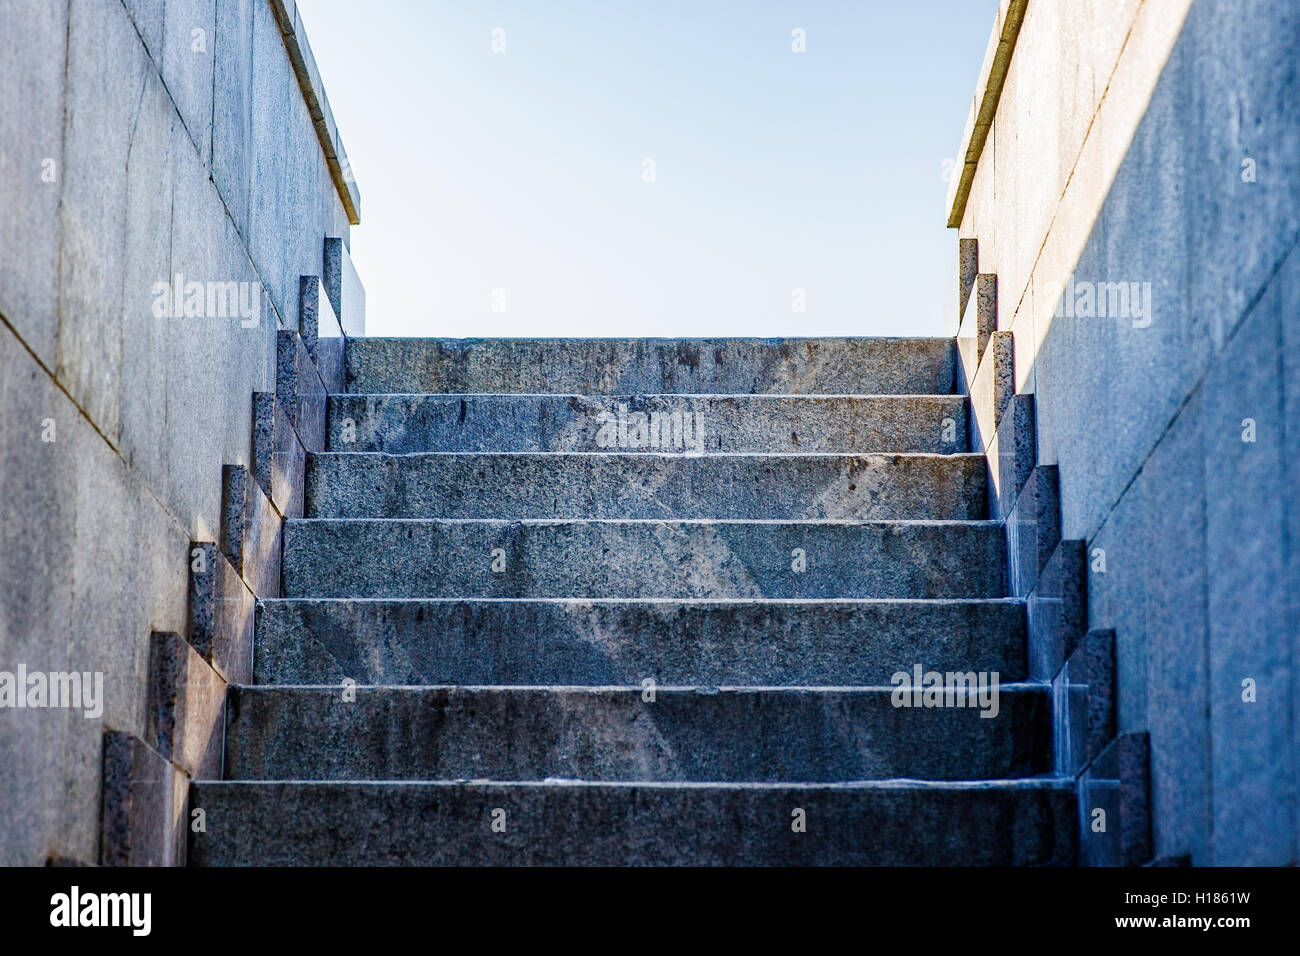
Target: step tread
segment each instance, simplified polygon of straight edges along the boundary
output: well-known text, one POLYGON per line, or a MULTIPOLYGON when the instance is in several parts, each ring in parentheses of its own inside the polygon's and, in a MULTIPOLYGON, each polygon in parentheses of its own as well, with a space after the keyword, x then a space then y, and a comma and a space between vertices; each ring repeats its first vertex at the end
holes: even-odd
POLYGON ((987 513, 987 469, 981 456, 916 454, 772 454, 694 455, 614 452, 418 453, 331 452, 308 457, 305 488, 308 518, 423 517, 503 519, 664 518, 868 519, 984 519, 987 513))
POLYGON ((190 806, 205 808, 206 832, 189 834, 192 865, 344 865, 443 864, 504 865, 1063 865, 1073 861, 1077 841, 1076 800, 1071 781, 1025 778, 1017 781, 939 782, 896 780, 826 783, 726 783, 543 781, 273 782, 243 781, 191 783, 190 806), (803 810, 806 832, 792 832, 794 811, 803 810), (492 831, 493 817, 506 820, 506 832, 492 831))
POLYGON ((954 340, 947 338, 852 338, 580 339, 436 339, 365 338, 348 340, 345 356, 347 392, 655 394, 659 393, 901 393, 948 394, 954 391, 956 359, 954 340))

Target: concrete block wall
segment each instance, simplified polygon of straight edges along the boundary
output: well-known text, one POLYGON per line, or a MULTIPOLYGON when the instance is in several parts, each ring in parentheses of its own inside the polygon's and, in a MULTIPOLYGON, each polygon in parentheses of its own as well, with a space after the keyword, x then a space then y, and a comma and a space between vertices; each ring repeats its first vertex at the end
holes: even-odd
MULTIPOLYGON (((294 460, 283 406, 253 399, 285 388, 279 354, 298 350, 302 277, 326 276, 326 248, 343 262, 360 201, 337 133, 294 5, 280 0, 0 0, 0 263, 0 501, 0 670, 102 672, 102 715, 52 708, 0 709, 0 863, 40 865, 51 859, 89 863, 182 863, 185 780, 213 768, 210 722, 227 683, 250 674, 253 597, 278 588, 278 521, 295 499, 283 476, 294 460), (241 283, 252 315, 215 313, 207 296, 198 315, 176 317, 159 299, 159 286, 179 276, 187 283, 241 283), (255 463, 255 411, 263 407, 263 458, 255 463)), ((364 327, 360 304, 347 319, 352 330, 364 327)), ((295 368, 301 394, 313 369, 295 368)))
MULTIPOLYGON (((1032 404, 1035 470, 1052 467, 1058 484, 1060 539, 1083 549, 1086 620, 1070 626, 1114 631, 1114 719, 1130 765, 1144 734, 1149 751, 1150 857, 1165 862, 1235 865, 1300 863, 1300 556, 1300 507, 1290 492, 1300 481, 1300 359, 1300 72, 1300 8, 1283 0, 1131 0, 1066 4, 1005 0, 995 32, 1016 5, 1024 13, 989 130, 966 197, 953 206, 962 246, 958 266, 962 289, 973 288, 975 274, 996 276, 995 328, 1010 337, 1014 401, 1032 404), (1112 283, 1138 284, 1142 310, 1107 301, 1104 314, 1090 316, 1083 295, 1118 295, 1112 283)), ((972 434, 995 436, 989 453, 996 509, 1006 481, 1029 482, 996 445, 1008 416, 995 404, 1007 400, 986 351, 979 367, 968 372, 975 407, 972 434)), ((968 343, 979 329, 971 293, 958 334, 968 343)), ((1109 851, 1085 854, 1086 859, 1135 862, 1109 851)), ((1062 664, 1060 650, 1043 658, 1062 664)))

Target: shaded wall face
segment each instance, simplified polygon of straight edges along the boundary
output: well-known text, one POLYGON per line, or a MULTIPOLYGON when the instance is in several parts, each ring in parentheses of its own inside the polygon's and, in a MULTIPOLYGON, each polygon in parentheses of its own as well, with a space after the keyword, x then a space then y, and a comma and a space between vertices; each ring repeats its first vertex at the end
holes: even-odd
POLYGON ((0 0, 0 233, 0 500, 6 502, 0 537, 0 669, 102 671, 104 714, 91 720, 66 710, 0 710, 0 862, 40 864, 51 854, 92 861, 97 858, 101 737, 105 726, 144 736, 149 631, 185 631, 188 543, 215 539, 220 525, 222 464, 248 462, 252 392, 273 387, 276 328, 297 328, 298 275, 322 273, 322 238, 348 235, 348 226, 268 0, 0 0), (179 317, 158 286, 177 284, 185 291, 179 317), (187 308, 196 284, 202 288, 200 309, 187 308))
POLYGON ((1037 101, 1031 85, 1050 49, 1065 58, 1107 48, 1115 23, 1093 23, 1086 7, 1049 25, 1029 7, 995 128, 996 156, 983 162, 962 234, 980 238, 981 270, 999 272, 999 326, 1015 332, 1018 389, 1035 393, 1040 462, 1059 464, 1064 537, 1087 540, 1089 625, 1116 630, 1120 730, 1149 730, 1155 853, 1204 864, 1287 863, 1298 859, 1296 791, 1300 751, 1300 507, 1293 492, 1300 482, 1300 249, 1300 10, 1295 4, 1197 1, 1166 45, 1153 3, 1139 11, 1086 134, 1074 149, 1071 123, 1048 101, 1062 92, 1048 84, 1037 101), (1039 143, 1069 172, 1045 214, 1017 199, 1015 186, 1040 158, 1026 156, 1039 143), (1117 297, 1120 283, 1130 294, 1127 312, 1117 297))

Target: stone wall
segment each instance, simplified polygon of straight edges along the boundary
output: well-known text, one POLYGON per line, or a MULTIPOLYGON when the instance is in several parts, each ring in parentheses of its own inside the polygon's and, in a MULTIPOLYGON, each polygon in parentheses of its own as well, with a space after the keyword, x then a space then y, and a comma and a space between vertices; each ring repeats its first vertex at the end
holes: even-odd
MULTIPOLYGON (((0 0, 0 313, 0 670, 103 672, 102 715, 90 719, 71 709, 0 708, 0 864, 182 862, 186 776, 220 773, 220 747, 210 746, 226 681, 240 677, 253 597, 278 584, 278 522, 288 499, 273 494, 268 441, 280 457, 307 420, 298 408, 261 400, 263 467, 258 468, 254 393, 284 395, 285 384, 316 371, 292 362, 307 338, 314 362, 326 351, 318 346, 316 290, 341 270, 355 283, 345 248, 360 202, 292 0, 0 0), (163 290, 183 276, 179 306, 163 290)), ((349 324, 361 328, 360 305, 349 324)))
MULTIPOLYGON (((1032 474, 1050 475, 1060 513, 1030 523, 1037 530, 1056 520, 1058 539, 1077 556, 1080 617, 1066 647, 1085 629, 1114 630, 1114 718, 1118 733, 1148 734, 1152 857, 1165 863, 1276 864, 1300 862, 1296 793, 1300 750, 1300 508, 1293 491, 1300 482, 1300 85, 1300 8, 1286 0, 1098 0, 1075 3, 1003 0, 987 63, 1008 32, 1014 45, 999 96, 987 103, 982 78, 963 150, 976 140, 981 105, 994 111, 965 196, 953 188, 951 225, 960 227, 964 319, 959 333, 981 446, 988 451, 1012 537, 1018 535, 1014 503, 1032 474), (1028 422, 1032 460, 1015 467, 1014 418, 1028 422)), ((1040 628, 1039 649, 1062 639, 1040 628)))

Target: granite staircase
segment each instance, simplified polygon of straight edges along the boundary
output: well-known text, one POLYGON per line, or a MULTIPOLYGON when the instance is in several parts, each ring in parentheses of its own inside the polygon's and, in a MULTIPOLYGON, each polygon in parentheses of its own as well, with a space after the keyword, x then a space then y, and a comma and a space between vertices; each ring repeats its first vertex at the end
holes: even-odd
POLYGON ((1004 531, 988 515, 985 459, 968 452, 966 397, 956 394, 952 339, 513 340, 350 339, 346 350, 348 393, 329 396, 329 451, 308 458, 305 517, 284 525, 281 598, 258 603, 253 685, 230 688, 223 780, 192 783, 191 806, 204 809, 206 830, 191 834, 191 865, 506 864, 1071 864, 1076 852, 1075 795, 1069 781, 1053 778, 1050 687, 1027 681, 1025 603, 1008 596, 1004 531), (892 675, 922 671, 998 673, 996 717, 973 706, 895 707, 892 675))

